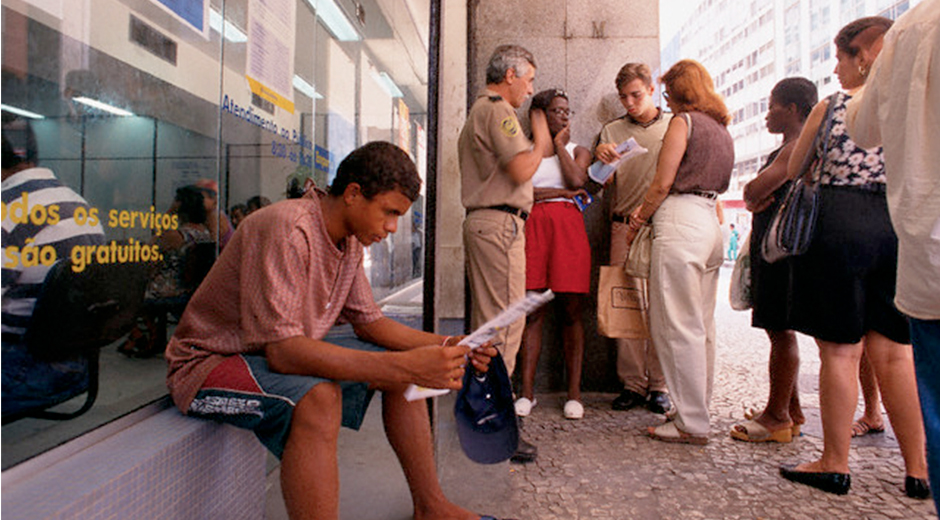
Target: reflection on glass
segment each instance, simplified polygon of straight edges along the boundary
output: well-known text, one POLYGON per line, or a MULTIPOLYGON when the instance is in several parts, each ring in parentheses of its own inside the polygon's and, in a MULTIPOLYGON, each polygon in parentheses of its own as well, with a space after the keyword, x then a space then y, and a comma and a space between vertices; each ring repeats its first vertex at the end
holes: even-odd
MULTIPOLYGON (((371 139, 390 141, 409 152, 426 180, 426 152, 429 3, 379 0, 356 6, 344 0, 292 0, 276 3, 247 0, 207 0, 206 13, 176 11, 155 0, 78 0, 66 2, 3 0, 2 91, 4 121, 29 121, 39 152, 38 163, 88 206, 84 213, 69 215, 99 226, 98 249, 61 252, 60 257, 114 269, 132 264, 143 268, 148 289, 140 288, 132 332, 97 351, 100 389, 91 409, 67 422, 28 418, 4 423, 2 433, 4 469, 163 396, 166 366, 160 352, 200 275, 244 218, 265 206, 330 183, 342 158, 371 139), (194 207, 195 191, 202 198, 205 222, 194 207), (179 291, 161 292, 174 284, 179 291)), ((394 298, 419 282, 423 267, 424 194, 399 223, 399 231, 370 249, 366 267, 377 299, 394 298)), ((82 405, 82 395, 53 408, 72 411, 82 405)), ((410 301, 403 312, 420 313, 420 302, 410 301)), ((4 328, 8 302, 4 287, 4 328)))

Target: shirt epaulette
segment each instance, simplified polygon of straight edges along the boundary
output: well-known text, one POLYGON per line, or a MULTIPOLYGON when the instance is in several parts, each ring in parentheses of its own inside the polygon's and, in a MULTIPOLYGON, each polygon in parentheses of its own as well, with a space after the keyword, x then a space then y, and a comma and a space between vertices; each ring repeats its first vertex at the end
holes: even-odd
POLYGON ((502 100, 502 97, 498 95, 491 95, 493 96, 488 96, 488 99, 493 102, 497 102, 502 100))

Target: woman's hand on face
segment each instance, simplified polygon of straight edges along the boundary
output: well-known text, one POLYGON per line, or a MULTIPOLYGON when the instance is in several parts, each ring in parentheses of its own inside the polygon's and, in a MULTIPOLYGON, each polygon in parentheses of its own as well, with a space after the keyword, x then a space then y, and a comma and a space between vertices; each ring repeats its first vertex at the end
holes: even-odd
POLYGON ((605 144, 600 144, 596 147, 595 154, 597 158, 606 164, 611 164, 620 158, 620 154, 616 150, 616 145, 611 143, 603 143, 605 144))
POLYGON ((553 141, 556 151, 562 149, 569 143, 570 139, 570 124, 568 124, 554 136, 553 141))

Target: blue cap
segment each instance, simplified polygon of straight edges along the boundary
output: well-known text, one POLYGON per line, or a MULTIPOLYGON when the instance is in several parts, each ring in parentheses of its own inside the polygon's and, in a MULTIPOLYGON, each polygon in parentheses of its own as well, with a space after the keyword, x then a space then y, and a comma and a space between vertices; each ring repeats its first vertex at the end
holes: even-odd
POLYGON ((458 436, 463 450, 469 459, 481 464, 493 464, 507 460, 515 453, 518 446, 519 435, 514 406, 510 379, 501 355, 497 354, 491 360, 487 374, 477 373, 472 367, 468 367, 463 379, 463 385, 458 393, 455 405, 455 414, 458 436))

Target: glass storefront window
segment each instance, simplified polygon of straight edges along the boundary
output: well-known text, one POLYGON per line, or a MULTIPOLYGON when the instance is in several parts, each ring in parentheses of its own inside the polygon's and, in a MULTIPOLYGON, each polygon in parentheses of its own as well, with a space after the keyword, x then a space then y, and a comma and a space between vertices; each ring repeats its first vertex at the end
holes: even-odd
MULTIPOLYGON (((28 0, 2 0, 2 100, 4 132, 19 163, 15 171, 4 162, 3 402, 2 457, 4 469, 165 395, 162 348, 206 266, 224 246, 241 217, 265 205, 302 194, 309 186, 328 187, 343 156, 372 139, 394 142, 410 153, 426 179, 429 2, 418 0, 28 0), (49 363, 16 354, 29 350, 15 328, 28 329, 30 302, 40 291, 51 261, 30 272, 32 294, 17 285, 18 240, 39 239, 37 233, 63 234, 66 227, 89 236, 95 250, 63 243, 56 259, 88 264, 137 265, 144 272, 141 309, 128 322, 131 332, 102 348, 97 360, 50 374, 49 363), (41 171, 49 171, 74 200, 60 222, 15 223, 13 207, 27 190, 26 213, 48 211, 56 201, 16 181, 41 171), (82 402, 88 363, 97 364, 100 389, 92 409, 75 418, 57 421, 18 416, 27 409, 75 410, 82 402), (192 207, 196 192, 204 210, 192 207), (27 161, 26 149, 36 150, 27 161)), ((377 301, 421 281, 423 253, 424 194, 399 223, 398 232, 369 249, 366 266, 377 301)))

